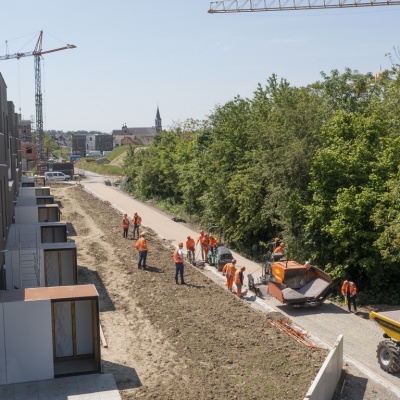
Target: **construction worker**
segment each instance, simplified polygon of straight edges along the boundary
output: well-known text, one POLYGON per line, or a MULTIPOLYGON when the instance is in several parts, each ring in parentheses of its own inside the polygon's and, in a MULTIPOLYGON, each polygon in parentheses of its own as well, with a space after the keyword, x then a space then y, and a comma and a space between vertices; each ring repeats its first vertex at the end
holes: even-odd
POLYGON ((234 278, 234 281, 237 288, 237 292, 236 293, 238 297, 243 298, 242 293, 242 288, 244 279, 244 275, 243 273, 247 267, 243 266, 240 269, 236 270, 234 278))
POLYGON ((135 246, 138 251, 138 269, 142 268, 145 269, 146 267, 146 261, 148 250, 148 246, 145 237, 146 236, 144 232, 140 233, 140 237, 137 241, 135 246))
POLYGON ((216 247, 217 246, 219 242, 217 237, 216 237, 211 234, 209 236, 209 245, 210 249, 214 255, 216 247))
POLYGON ((274 261, 278 261, 282 258, 284 257, 285 253, 285 243, 283 242, 281 242, 279 246, 274 249, 273 255, 273 259, 274 261))
POLYGON ((194 239, 189 236, 188 235, 186 243, 187 255, 190 260, 194 261, 195 259, 195 243, 194 239))
POLYGON ((184 277, 183 278, 184 272, 184 267, 183 248, 183 244, 181 241, 178 245, 178 248, 175 249, 173 257, 175 265, 175 281, 177 285, 178 283, 178 275, 180 275, 181 283, 183 285, 185 284, 184 277))
POLYGON ((351 314, 351 304, 353 304, 355 314, 356 313, 357 313, 356 299, 356 295, 357 291, 356 286, 352 281, 345 280, 343 283, 341 290, 343 296, 347 299, 348 309, 351 314))
POLYGON ((123 234, 123 238, 127 238, 128 237, 129 223, 130 223, 127 214, 124 214, 122 222, 123 234))
POLYGON ((232 292, 232 290, 234 278, 236 272, 235 263, 236 265, 236 260, 234 259, 229 263, 225 264, 222 271, 223 275, 227 278, 226 279, 228 290, 232 292))
POLYGON ((132 219, 133 229, 132 234, 132 238, 135 239, 135 232, 137 233, 137 237, 139 240, 140 235, 139 228, 141 225, 142 219, 138 214, 136 211, 132 219))
POLYGON ((203 244, 204 235, 205 235, 203 230, 200 230, 200 235, 197 240, 196 245, 200 243, 201 253, 202 260, 205 260, 205 256, 207 256, 203 254, 203 249, 202 242, 203 244))

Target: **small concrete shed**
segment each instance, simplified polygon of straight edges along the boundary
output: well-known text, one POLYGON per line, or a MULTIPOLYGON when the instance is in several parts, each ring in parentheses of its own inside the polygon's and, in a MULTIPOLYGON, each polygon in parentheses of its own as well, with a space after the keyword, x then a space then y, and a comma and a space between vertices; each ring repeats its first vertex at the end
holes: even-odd
POLYGON ((51 379, 61 376, 101 372, 99 313, 98 293, 94 285, 81 285, 58 288, 42 288, 6 291, 0 291, 0 385, 39 380, 51 379))

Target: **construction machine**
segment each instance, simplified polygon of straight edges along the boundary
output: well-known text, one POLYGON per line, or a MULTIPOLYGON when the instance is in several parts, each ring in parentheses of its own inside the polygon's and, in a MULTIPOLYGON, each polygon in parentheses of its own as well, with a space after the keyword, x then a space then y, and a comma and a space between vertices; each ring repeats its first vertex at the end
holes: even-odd
POLYGON ((392 310, 394 311, 380 312, 370 312, 370 318, 373 319, 384 331, 383 337, 386 338, 378 344, 377 353, 378 362, 383 370, 389 373, 396 373, 400 371, 400 310, 392 310))
POLYGON ((218 243, 214 249, 209 246, 209 250, 207 256, 207 263, 216 267, 218 271, 222 271, 224 265, 231 262, 234 258, 231 252, 222 242, 222 229, 217 226, 211 226, 208 231, 209 237, 211 234, 217 237, 218 243))
POLYGON ((296 307, 308 307, 321 305, 326 299, 332 295, 333 282, 330 276, 320 269, 307 263, 303 265, 283 257, 281 258, 274 257, 274 250, 278 243, 272 243, 273 251, 267 254, 263 266, 263 272, 257 283, 252 275, 248 273, 248 285, 249 289, 255 292, 257 296, 262 297, 267 293, 278 299, 281 303, 296 307))

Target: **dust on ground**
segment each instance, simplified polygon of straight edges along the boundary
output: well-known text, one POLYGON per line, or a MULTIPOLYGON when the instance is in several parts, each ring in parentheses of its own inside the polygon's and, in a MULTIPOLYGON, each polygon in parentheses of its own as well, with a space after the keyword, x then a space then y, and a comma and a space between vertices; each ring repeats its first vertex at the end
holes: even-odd
MULTIPOLYGON (((101 325, 109 347, 101 349, 103 373, 112 373, 123 399, 279 399, 290 400, 303 398, 327 355, 327 350, 308 348, 269 325, 265 315, 249 307, 246 303, 220 287, 192 266, 185 266, 186 285, 175 285, 171 244, 160 240, 154 232, 147 230, 149 250, 146 270, 137 269, 137 254, 133 241, 122 237, 121 214, 108 203, 95 198, 77 185, 54 184, 51 189, 61 208, 61 220, 68 223, 69 240, 75 240, 78 251, 78 284, 94 283, 99 293, 101 325)), ((335 399, 391 399, 391 397, 375 397, 380 389, 372 384, 362 386, 363 397, 341 397, 350 386, 345 384, 335 399)))

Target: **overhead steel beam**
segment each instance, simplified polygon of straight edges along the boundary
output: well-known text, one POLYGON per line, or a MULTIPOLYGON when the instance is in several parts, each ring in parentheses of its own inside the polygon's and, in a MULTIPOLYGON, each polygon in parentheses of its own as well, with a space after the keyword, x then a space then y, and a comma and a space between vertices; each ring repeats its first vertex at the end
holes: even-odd
POLYGON ((228 0, 222 1, 211 2, 208 13, 226 13, 249 12, 276 11, 299 10, 343 8, 365 7, 376 6, 400 5, 400 0, 318 0, 228 0))

